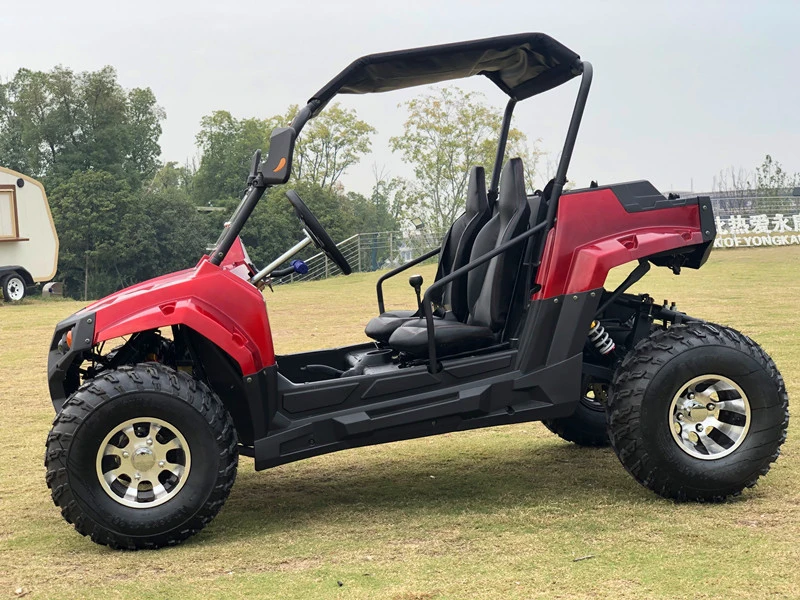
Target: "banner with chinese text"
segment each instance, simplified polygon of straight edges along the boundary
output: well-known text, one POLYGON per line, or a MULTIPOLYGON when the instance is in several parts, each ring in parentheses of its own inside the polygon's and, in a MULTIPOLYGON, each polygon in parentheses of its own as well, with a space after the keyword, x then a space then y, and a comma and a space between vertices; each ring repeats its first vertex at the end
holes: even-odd
POLYGON ((800 214, 786 215, 777 213, 772 215, 764 214, 757 214, 746 216, 738 214, 725 217, 716 217, 717 236, 714 243, 714 248, 753 247, 795 245, 800 244, 800 214))

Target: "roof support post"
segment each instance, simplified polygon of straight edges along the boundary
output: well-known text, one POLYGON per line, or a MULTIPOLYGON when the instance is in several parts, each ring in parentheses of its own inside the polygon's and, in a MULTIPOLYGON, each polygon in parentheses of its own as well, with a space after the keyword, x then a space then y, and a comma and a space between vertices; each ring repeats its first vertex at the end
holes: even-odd
MULTIPOLYGON (((546 231, 550 230, 554 224, 559 200, 567 180, 567 171, 570 163, 592 81, 593 71, 592 65, 586 61, 582 61, 579 66, 582 72, 581 84, 578 92, 567 134, 557 169, 552 192, 548 201, 547 223, 546 231)), ((536 255, 537 263, 541 261, 548 235, 543 235, 536 255)))
POLYGON ((516 100, 512 98, 508 102, 506 106, 502 122, 500 136, 496 153, 495 163, 493 169, 489 189, 487 193, 489 202, 493 202, 497 199, 498 195, 500 174, 502 169, 510 126, 514 108, 516 104, 516 100))
POLYGON ((298 137, 306 122, 315 116, 322 106, 321 102, 316 99, 311 99, 306 106, 303 106, 295 115, 290 125, 295 131, 298 137))

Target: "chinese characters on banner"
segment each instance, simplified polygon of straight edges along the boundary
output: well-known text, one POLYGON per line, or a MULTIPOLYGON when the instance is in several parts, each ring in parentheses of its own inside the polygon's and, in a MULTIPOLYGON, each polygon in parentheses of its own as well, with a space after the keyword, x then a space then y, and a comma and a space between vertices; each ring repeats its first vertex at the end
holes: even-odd
POLYGON ((800 214, 790 215, 784 215, 779 213, 771 216, 766 214, 753 215, 749 216, 733 215, 726 217, 716 217, 717 236, 714 243, 714 248, 747 247, 794 245, 800 244, 800 214))

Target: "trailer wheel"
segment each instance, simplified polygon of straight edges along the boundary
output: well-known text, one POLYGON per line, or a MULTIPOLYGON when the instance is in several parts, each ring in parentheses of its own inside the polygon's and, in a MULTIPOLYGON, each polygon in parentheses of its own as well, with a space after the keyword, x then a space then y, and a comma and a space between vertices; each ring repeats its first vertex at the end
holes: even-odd
POLYGON ((4 278, 2 282, 2 289, 3 297, 6 302, 13 301, 20 301, 26 296, 26 284, 22 277, 15 273, 14 273, 4 278))
POLYGON ((543 424, 553 433, 567 441, 583 447, 603 447, 609 445, 605 408, 605 402, 607 401, 608 385, 591 381, 589 378, 584 378, 584 392, 574 413, 568 417, 544 420, 543 424))
POLYGON ((752 340, 735 330, 707 323, 690 323, 659 331, 642 340, 625 359, 616 372, 607 408, 611 444, 623 465, 640 483, 664 497, 677 500, 720 501, 755 485, 760 476, 765 475, 779 455, 788 427, 788 398, 783 380, 772 359, 752 340))
POLYGON ((184 374, 156 363, 145 363, 105 373, 80 387, 70 398, 57 416, 48 438, 46 455, 47 481, 54 503, 61 508, 62 515, 81 535, 88 535, 94 542, 120 549, 150 549, 179 543, 202 529, 221 509, 234 483, 238 461, 237 440, 232 419, 217 396, 205 385, 184 374))

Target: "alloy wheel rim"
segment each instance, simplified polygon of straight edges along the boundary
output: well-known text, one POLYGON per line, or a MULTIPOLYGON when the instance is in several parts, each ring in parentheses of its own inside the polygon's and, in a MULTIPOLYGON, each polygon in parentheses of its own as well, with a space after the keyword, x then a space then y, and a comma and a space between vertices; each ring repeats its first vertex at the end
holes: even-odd
POLYGON ((150 508, 163 504, 176 496, 187 480, 191 465, 191 455, 187 441, 178 429, 166 421, 153 417, 141 417, 126 421, 113 428, 99 446, 96 462, 96 471, 101 486, 108 496, 120 504, 134 508, 150 508))
POLYGON ((6 290, 9 296, 9 300, 13 301, 17 301, 21 300, 24 296, 25 287, 23 282, 17 277, 12 277, 14 278, 9 279, 6 285, 6 290))
POLYGON ((692 457, 704 460, 717 460, 729 455, 743 443, 749 431, 751 420, 751 411, 749 401, 741 387, 728 377, 712 374, 707 374, 695 378, 683 385, 673 398, 669 411, 669 424, 672 437, 680 449, 692 457))

